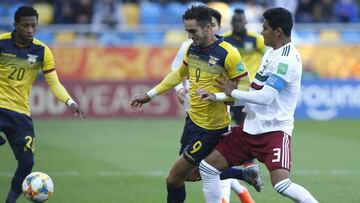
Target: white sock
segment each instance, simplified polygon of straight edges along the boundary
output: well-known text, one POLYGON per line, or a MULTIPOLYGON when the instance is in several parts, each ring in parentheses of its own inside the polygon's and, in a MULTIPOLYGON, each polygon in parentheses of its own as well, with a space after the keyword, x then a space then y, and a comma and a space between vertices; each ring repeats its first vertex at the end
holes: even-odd
POLYGON ((230 202, 231 186, 232 179, 224 179, 226 180, 221 180, 220 182, 221 188, 221 192, 222 202, 230 202))
POLYGON ((247 190, 246 187, 242 186, 238 180, 234 179, 230 179, 231 181, 231 189, 235 192, 237 193, 235 194, 239 194, 247 190))
POLYGON ((199 166, 201 178, 202 179, 203 191, 204 196, 206 203, 217 203, 221 202, 221 193, 220 178, 220 174, 221 172, 209 164, 202 160, 199 166))
POLYGON ((310 193, 310 192, 303 187, 295 183, 291 182, 291 180, 289 179, 284 179, 276 184, 274 187, 277 192, 284 196, 289 198, 298 203, 318 203, 318 202, 310 193))

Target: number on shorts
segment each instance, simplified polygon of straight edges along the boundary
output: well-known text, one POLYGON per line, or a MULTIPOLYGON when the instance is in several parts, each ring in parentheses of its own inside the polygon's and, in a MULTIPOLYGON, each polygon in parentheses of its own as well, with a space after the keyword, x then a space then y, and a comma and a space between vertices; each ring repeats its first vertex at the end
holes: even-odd
POLYGON ((25 138, 26 142, 26 145, 25 145, 28 150, 29 148, 32 152, 33 154, 35 150, 35 138, 34 138, 30 136, 26 136, 25 138))
POLYGON ((274 148, 273 150, 275 159, 272 160, 272 162, 280 162, 281 148, 274 148))
POLYGON ((192 148, 193 148, 191 152, 190 153, 192 154, 198 151, 199 151, 202 146, 202 145, 201 141, 199 141, 195 142, 195 143, 192 148))

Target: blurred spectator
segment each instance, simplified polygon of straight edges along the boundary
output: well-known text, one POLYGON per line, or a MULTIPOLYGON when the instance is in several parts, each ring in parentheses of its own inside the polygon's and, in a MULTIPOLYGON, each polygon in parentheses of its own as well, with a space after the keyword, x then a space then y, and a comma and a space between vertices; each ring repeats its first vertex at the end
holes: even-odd
POLYGON ((320 0, 320 1, 316 3, 314 10, 314 16, 318 22, 333 22, 334 20, 334 7, 333 0, 320 0))
POLYGON ((87 24, 91 23, 91 22, 93 15, 93 10, 94 4, 93 0, 80 0, 78 6, 77 13, 77 17, 76 22, 82 24, 87 24))
POLYGON ((72 24, 76 22, 76 16, 77 12, 76 7, 76 3, 72 0, 63 0, 61 1, 56 1, 55 7, 54 10, 55 10, 54 15, 54 22, 58 24, 72 24))
POLYGON ((295 14, 295 18, 296 22, 305 23, 310 23, 315 21, 314 16, 314 9, 315 1, 309 0, 299 0, 299 2, 296 13, 295 14))
POLYGON ((319 77, 319 75, 316 71, 314 67, 314 62, 310 60, 304 60, 303 63, 303 68, 302 79, 304 80, 315 79, 319 77))
POLYGON ((286 0, 288 1, 280 0, 272 0, 272 5, 269 5, 269 7, 281 7, 285 8, 290 11, 293 15, 295 14, 297 9, 298 3, 299 0, 286 0))
POLYGON ((335 3, 335 16, 339 22, 356 22, 357 18, 357 7, 356 3, 352 0, 340 0, 335 3))
POLYGON ((114 29, 116 26, 122 23, 122 19, 120 7, 120 3, 116 0, 100 0, 96 3, 95 10, 95 11, 92 22, 94 31, 99 31, 104 25, 108 28, 114 29))

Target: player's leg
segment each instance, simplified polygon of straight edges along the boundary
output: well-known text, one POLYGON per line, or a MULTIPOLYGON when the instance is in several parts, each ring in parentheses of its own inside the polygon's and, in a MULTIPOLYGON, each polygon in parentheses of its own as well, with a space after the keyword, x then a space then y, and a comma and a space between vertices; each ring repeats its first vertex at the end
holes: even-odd
MULTIPOLYGON (((221 139, 214 149, 200 164, 200 172, 202 180, 203 187, 203 191, 205 198, 206 202, 221 202, 220 181, 220 173, 231 165, 240 165, 244 164, 248 160, 252 160, 253 158, 250 150, 246 144, 246 138, 243 133, 242 127, 234 127, 229 131, 228 135, 221 139)), ((245 173, 243 174, 245 179, 252 181, 248 182, 252 184, 257 181, 248 176, 253 174, 253 167, 250 172, 247 168, 245 173)))
POLYGON ((181 142, 182 144, 182 154, 177 160, 171 169, 167 178, 167 184, 168 194, 167 198, 168 202, 182 202, 186 199, 185 187, 184 183, 194 172, 197 168, 201 160, 205 158, 211 151, 219 140, 220 135, 226 132, 228 128, 224 128, 219 130, 208 130, 200 127, 193 123, 190 118, 187 118, 186 127, 185 126, 181 142), (186 137, 184 134, 186 128, 186 137))
POLYGON ((197 166, 189 163, 184 157, 185 156, 179 156, 179 157, 171 168, 167 178, 166 177, 167 195, 167 202, 170 203, 181 203, 185 201, 186 195, 185 184, 184 184, 186 180, 197 166))
POLYGON ((262 137, 267 144, 265 151, 260 155, 258 159, 264 163, 270 172, 270 176, 272 184, 276 191, 282 195, 291 199, 295 202, 308 203, 314 203, 318 202, 305 188, 297 184, 292 182, 289 177, 291 165, 291 137, 285 133, 281 132, 272 132, 262 137))
POLYGON ((255 203, 255 202, 251 196, 250 193, 245 186, 241 185, 239 181, 235 179, 229 179, 231 184, 231 190, 233 190, 237 195, 242 203, 255 203))
POLYGON ((34 144, 34 140, 35 136, 31 118, 22 114, 19 114, 15 112, 10 112, 9 115, 11 118, 9 121, 11 125, 7 126, 4 130, 9 143, 17 160, 18 165, 14 175, 12 179, 11 186, 7 198, 6 203, 15 203, 18 198, 22 192, 22 183, 26 176, 31 173, 34 162, 34 155, 33 153, 35 149, 34 144))

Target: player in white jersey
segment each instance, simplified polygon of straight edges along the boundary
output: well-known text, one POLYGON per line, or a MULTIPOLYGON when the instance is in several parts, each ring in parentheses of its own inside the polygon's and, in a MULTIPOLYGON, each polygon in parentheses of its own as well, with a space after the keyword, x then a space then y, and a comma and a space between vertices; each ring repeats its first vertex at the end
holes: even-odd
MULTIPOLYGON (((226 179, 221 181, 222 203, 229 203, 230 201, 231 190, 233 190, 238 196, 242 203, 253 203, 255 202, 252 198, 246 187, 241 185, 238 180, 232 178, 226 179)), ((179 102, 184 105, 185 114, 189 109, 189 93, 188 95, 189 87, 189 81, 185 80, 184 82, 179 84, 175 88, 179 102)), ((183 42, 176 55, 171 65, 171 70, 176 70, 183 62, 186 50, 190 46, 193 41, 190 39, 183 42)), ((213 9, 212 16, 212 28, 214 33, 218 33, 220 30, 221 18, 221 14, 217 11, 213 9)), ((181 147, 180 153, 181 155, 183 147, 181 147)))
MULTIPOLYGON (((225 94, 245 103, 247 115, 243 126, 232 128, 226 137, 219 142, 209 156, 200 163, 200 171, 202 179, 204 195, 207 203, 216 203, 220 202, 220 194, 219 173, 223 170, 231 166, 241 165, 247 160, 255 158, 264 163, 269 171, 272 184, 277 192, 284 196, 289 198, 296 202, 307 203, 318 202, 304 187, 292 182, 289 177, 291 164, 291 137, 293 128, 294 114, 297 101, 300 91, 302 68, 301 59, 297 50, 291 41, 291 31, 293 24, 291 12, 283 8, 272 8, 263 13, 264 20, 262 33, 265 45, 272 48, 265 53, 260 67, 249 92, 237 90, 235 85, 228 81, 224 80, 219 80, 219 85, 215 85, 223 90, 225 94)), ((203 100, 216 101, 220 101, 225 97, 222 93, 215 95, 199 89, 198 93, 203 100)))

